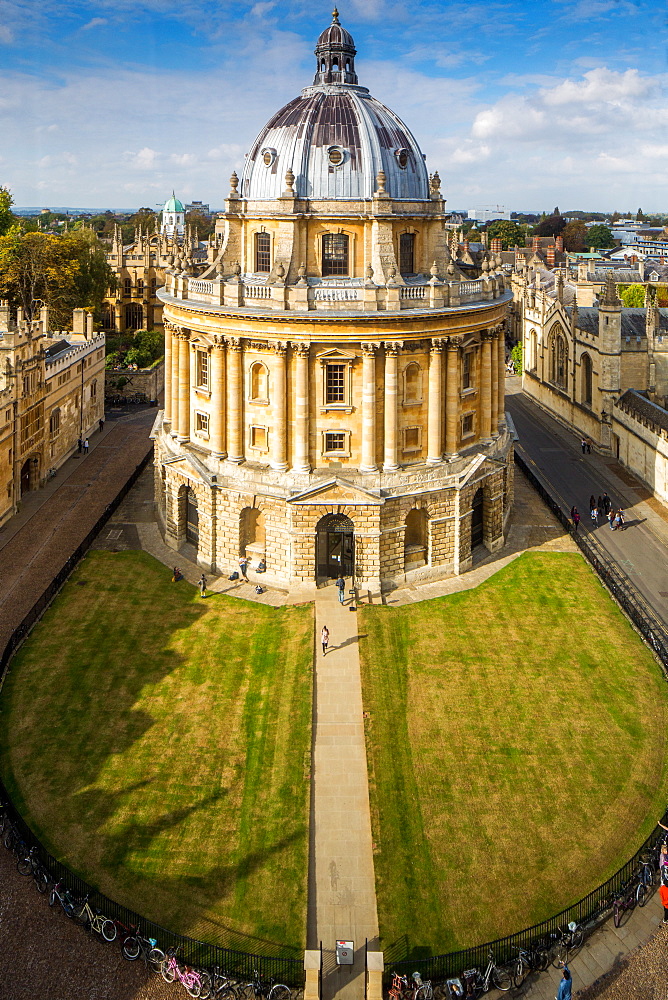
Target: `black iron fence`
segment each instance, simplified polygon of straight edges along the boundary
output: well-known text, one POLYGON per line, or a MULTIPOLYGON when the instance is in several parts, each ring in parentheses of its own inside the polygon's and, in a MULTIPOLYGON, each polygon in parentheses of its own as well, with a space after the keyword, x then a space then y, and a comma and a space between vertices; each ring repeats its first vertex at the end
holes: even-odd
MULTIPOLYGON (((558 938, 571 920, 585 927, 592 927, 611 910, 614 899, 639 870, 640 856, 654 847, 667 834, 656 829, 633 856, 609 879, 577 902, 549 919, 513 934, 466 949, 424 959, 391 961, 391 945, 385 952, 385 983, 389 985, 393 971, 410 976, 413 971, 418 971, 424 979, 439 983, 458 975, 465 969, 474 967, 485 968, 490 948, 498 964, 504 964, 516 957, 519 948, 526 948, 558 938)), ((637 589, 610 558, 592 534, 576 532, 563 501, 557 500, 549 487, 516 449, 515 462, 560 522, 569 532, 602 581, 663 664, 664 672, 668 673, 668 633, 664 624, 637 589)))
MULTIPOLYGON (((48 852, 35 836, 13 805, 6 788, 0 779, 0 805, 4 805, 7 817, 28 851, 32 847, 54 882, 59 882, 77 897, 88 897, 91 907, 97 908, 112 920, 117 920, 127 927, 137 927, 144 936, 156 939, 163 952, 172 947, 179 948, 179 960, 189 965, 210 969, 218 967, 232 977, 246 982, 251 981, 255 970, 265 977, 272 977, 298 991, 304 986, 303 958, 279 957, 241 952, 193 939, 166 929, 103 895, 96 888, 77 876, 48 852)), ((134 484, 153 456, 150 451, 133 473, 84 539, 48 586, 10 637, 0 657, 0 687, 13 654, 52 601, 102 529, 134 484)))

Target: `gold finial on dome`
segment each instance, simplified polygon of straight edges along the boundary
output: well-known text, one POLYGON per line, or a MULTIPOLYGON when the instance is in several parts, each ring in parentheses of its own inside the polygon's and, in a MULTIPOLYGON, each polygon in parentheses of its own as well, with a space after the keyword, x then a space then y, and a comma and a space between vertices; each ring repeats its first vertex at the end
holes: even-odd
POLYGON ((332 12, 332 23, 334 24, 338 24, 339 22, 339 14, 338 10, 335 6, 332 12))

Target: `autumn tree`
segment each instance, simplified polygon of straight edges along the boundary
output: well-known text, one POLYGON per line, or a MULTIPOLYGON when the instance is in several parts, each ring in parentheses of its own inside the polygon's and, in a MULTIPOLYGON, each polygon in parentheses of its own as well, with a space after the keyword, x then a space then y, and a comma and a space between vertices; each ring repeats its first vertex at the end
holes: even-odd
POLYGON ((580 220, 575 220, 568 223, 563 230, 562 235, 564 242, 564 249, 571 252, 582 252, 587 250, 587 229, 585 223, 580 220))
POLYGON ((13 198, 10 192, 7 188, 0 186, 0 236, 4 236, 15 223, 16 219, 11 210, 11 206, 13 203, 13 198))
POLYGON ((618 286, 618 294, 624 306, 632 308, 642 308, 645 304, 645 289, 643 285, 638 283, 618 286))

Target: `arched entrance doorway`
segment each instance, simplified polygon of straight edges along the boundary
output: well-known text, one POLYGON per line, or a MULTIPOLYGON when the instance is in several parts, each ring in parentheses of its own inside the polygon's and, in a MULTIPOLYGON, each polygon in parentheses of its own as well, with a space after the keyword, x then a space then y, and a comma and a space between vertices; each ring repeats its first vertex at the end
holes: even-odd
POLYGON ((186 492, 185 517, 186 533, 186 542, 193 545, 197 548, 199 540, 199 520, 197 498, 192 489, 188 488, 186 492))
POLYGON ((341 574, 345 577, 353 576, 354 570, 354 528, 353 523, 347 516, 340 514, 329 514, 322 518, 316 528, 316 559, 317 577, 336 578, 341 574))
POLYGON ((483 489, 479 488, 473 498, 471 528, 471 549, 483 544, 483 531, 484 523, 483 519, 484 507, 484 500, 483 489))
POLYGON ((24 463, 21 469, 21 496, 30 491, 31 485, 31 473, 32 459, 28 458, 24 463))

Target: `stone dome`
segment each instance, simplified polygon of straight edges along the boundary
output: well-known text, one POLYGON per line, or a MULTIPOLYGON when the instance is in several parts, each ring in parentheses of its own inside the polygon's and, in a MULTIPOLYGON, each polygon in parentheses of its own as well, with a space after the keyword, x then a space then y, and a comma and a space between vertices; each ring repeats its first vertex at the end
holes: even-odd
POLYGON ((378 188, 377 175, 382 170, 386 174, 385 189, 391 199, 429 201, 429 179, 423 155, 412 133, 396 114, 370 95, 368 89, 358 85, 354 64, 355 49, 352 37, 338 22, 338 14, 335 9, 332 24, 321 34, 315 51, 317 63, 314 83, 274 115, 257 137, 246 160, 241 183, 241 196, 251 200, 274 200, 280 198, 287 187, 285 177, 289 169, 294 175, 295 197, 316 200, 351 200, 370 199, 378 188))

